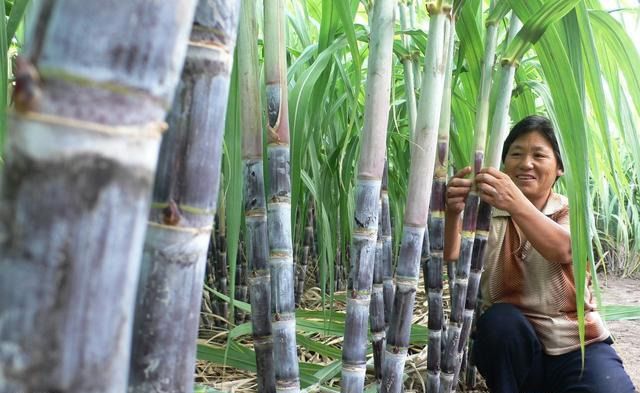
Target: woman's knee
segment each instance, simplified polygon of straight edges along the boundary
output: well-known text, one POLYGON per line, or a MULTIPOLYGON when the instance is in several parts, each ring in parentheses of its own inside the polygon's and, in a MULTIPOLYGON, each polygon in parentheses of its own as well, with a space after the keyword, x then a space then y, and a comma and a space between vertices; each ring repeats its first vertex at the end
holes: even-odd
POLYGON ((546 372, 550 386, 550 390, 565 393, 632 393, 637 392, 624 368, 621 360, 613 348, 608 343, 602 342, 589 345, 585 348, 585 361, 583 370, 580 350, 574 351, 568 354, 557 357, 548 357, 549 361, 546 372))
POLYGON ((477 339, 491 346, 508 344, 510 340, 515 340, 519 341, 523 339, 537 341, 535 333, 529 322, 519 309, 511 304, 503 303, 499 303, 493 305, 478 318, 476 333, 477 339))
POLYGON ((622 361, 612 346, 604 342, 590 345, 586 349, 585 369, 583 377, 586 382, 593 387, 593 393, 607 393, 611 392, 628 393, 634 393, 636 391, 630 378, 623 366, 622 361))

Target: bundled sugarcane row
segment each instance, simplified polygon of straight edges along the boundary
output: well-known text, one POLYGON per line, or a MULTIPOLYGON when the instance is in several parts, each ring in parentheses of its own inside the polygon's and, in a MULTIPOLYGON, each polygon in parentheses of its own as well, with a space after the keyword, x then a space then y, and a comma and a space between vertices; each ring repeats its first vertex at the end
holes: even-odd
POLYGON ((449 136, 451 103, 451 86, 455 29, 454 22, 455 18, 453 12, 445 22, 445 46, 447 51, 446 58, 447 68, 445 74, 441 112, 439 122, 435 164, 428 221, 428 230, 425 235, 422 253, 422 259, 426 290, 428 297, 428 320, 429 336, 427 360, 427 391, 432 392, 438 392, 440 377, 442 336, 444 323, 443 300, 443 260, 444 242, 445 200, 448 165, 449 136))
POLYGON ((370 54, 368 62, 365 113, 355 192, 355 206, 350 257, 351 261, 350 284, 348 288, 345 327, 345 338, 342 350, 342 371, 341 392, 346 393, 358 393, 363 392, 366 369, 366 354, 370 304, 373 279, 378 226, 378 206, 384 169, 384 160, 386 149, 386 135, 389 111, 391 82, 395 0, 380 0, 375 2, 371 18, 370 54))
MULTIPOLYGON (((464 317, 457 357, 460 358, 472 328, 477 302, 481 276, 483 270, 484 254, 490 227, 492 210, 491 206, 481 201, 478 211, 477 225, 470 265, 470 272, 465 302, 464 317)), ((490 167, 499 168, 502 149, 501 141, 505 139, 508 131, 509 111, 514 77, 517 64, 517 59, 504 59, 499 70, 497 91, 496 108, 494 113, 490 136, 493 143, 488 146, 486 165, 490 167)), ((522 24, 516 16, 512 15, 509 31, 507 37, 507 45, 518 32, 522 24)), ((459 372, 460 365, 457 365, 456 376, 459 372)), ((503 15, 497 15, 500 19, 503 15)))
MULTIPOLYGON (((476 226, 477 213, 480 199, 476 189, 473 185, 465 204, 462 222, 462 235, 460 253, 456 266, 454 284, 452 289, 451 313, 446 336, 445 351, 443 355, 441 379, 439 391, 443 393, 451 392, 455 385, 455 378, 460 362, 461 335, 468 332, 462 332, 465 305, 476 226)), ((483 168, 489 111, 489 101, 493 67, 497 41, 497 20, 493 23, 488 22, 485 38, 485 49, 478 102, 478 108, 475 119, 474 150, 471 159, 474 176, 483 168)))
POLYGON ((409 185, 400 253, 396 270, 396 291, 387 336, 387 343, 383 361, 383 377, 381 391, 385 393, 389 392, 398 393, 402 390, 403 373, 409 342, 409 335, 419 274, 422 248, 429 207, 437 138, 441 112, 446 66, 446 54, 449 46, 445 44, 445 22, 449 17, 452 5, 448 2, 437 2, 427 4, 430 17, 429 30, 422 89, 423 94, 420 98, 417 122, 411 154, 411 165, 409 177, 409 185))

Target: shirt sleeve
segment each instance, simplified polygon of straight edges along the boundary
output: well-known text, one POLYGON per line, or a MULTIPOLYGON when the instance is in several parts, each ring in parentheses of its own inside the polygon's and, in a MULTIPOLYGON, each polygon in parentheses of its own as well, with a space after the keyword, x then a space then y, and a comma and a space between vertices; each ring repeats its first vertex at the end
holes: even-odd
POLYGON ((559 210, 551 215, 550 218, 557 223, 568 230, 570 230, 570 226, 569 209, 568 205, 566 205, 559 210))

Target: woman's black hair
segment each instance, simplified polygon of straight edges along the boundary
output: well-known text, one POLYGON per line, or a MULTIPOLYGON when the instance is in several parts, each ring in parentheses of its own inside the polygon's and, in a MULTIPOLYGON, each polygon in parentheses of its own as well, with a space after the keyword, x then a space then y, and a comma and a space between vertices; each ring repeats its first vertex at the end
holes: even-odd
POLYGON ((551 121, 545 117, 537 115, 532 115, 524 118, 514 125, 514 126, 509 133, 504 143, 502 153, 502 162, 504 163, 506 156, 511 145, 517 138, 525 134, 536 131, 540 132, 548 141, 551 145, 553 151, 558 163, 559 168, 564 171, 563 161, 562 160, 559 147, 551 121))

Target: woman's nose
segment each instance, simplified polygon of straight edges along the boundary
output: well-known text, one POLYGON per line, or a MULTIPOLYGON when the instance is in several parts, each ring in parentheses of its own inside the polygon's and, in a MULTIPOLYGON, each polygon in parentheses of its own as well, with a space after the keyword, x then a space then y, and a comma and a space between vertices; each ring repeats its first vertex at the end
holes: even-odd
POLYGON ((521 160, 520 162, 520 166, 524 168, 532 168, 533 164, 533 157, 530 155, 523 155, 521 160))

